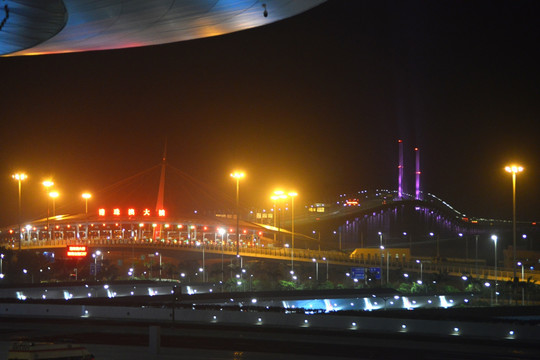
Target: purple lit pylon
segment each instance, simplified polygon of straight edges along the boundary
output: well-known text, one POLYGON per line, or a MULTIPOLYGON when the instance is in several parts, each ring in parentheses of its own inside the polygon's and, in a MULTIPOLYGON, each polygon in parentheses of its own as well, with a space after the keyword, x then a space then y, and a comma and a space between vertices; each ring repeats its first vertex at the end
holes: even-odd
POLYGON ((401 199, 403 198, 403 147, 403 142, 402 140, 398 140, 399 150, 399 160, 398 171, 399 169, 398 176, 398 198, 401 199))
POLYGON ((413 150, 415 150, 416 158, 416 170, 415 175, 416 179, 415 184, 416 182, 415 199, 417 200, 421 200, 420 189, 420 177, 421 173, 420 168, 420 152, 418 147, 417 147, 413 150))

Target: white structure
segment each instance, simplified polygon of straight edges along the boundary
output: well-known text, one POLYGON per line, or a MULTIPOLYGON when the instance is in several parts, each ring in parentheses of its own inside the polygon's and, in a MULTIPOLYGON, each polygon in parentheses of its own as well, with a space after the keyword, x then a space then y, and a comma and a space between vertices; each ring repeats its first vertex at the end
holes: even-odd
POLYGON ((30 55, 114 49, 154 45, 214 36, 247 29, 272 23, 301 13, 324 2, 323 0, 150 0, 2 0, 0 11, 0 55, 30 55))

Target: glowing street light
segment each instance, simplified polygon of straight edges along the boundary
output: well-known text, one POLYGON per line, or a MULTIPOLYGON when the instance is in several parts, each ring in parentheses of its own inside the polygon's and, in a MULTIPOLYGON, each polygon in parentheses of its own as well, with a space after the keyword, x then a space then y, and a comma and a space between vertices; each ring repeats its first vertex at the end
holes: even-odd
POLYGON ((423 282, 423 264, 420 259, 419 261, 417 258, 416 263, 418 263, 420 266, 420 281, 423 282))
POLYGON ((383 237, 382 232, 378 232, 379 237, 380 241, 380 270, 381 284, 381 288, 383 284, 383 252, 384 248, 383 243, 383 237))
POLYGON ((222 228, 219 228, 218 231, 222 238, 221 245, 221 267, 222 283, 223 285, 224 277, 224 247, 223 249, 224 241, 224 236, 226 232, 226 230, 222 228))
POLYGON ((495 303, 496 305, 498 301, 497 294, 497 284, 498 286, 497 277, 497 242, 498 238, 496 235, 492 235, 491 238, 494 241, 495 255, 494 273, 495 277, 495 303))
POLYGON ((232 178, 236 179, 236 221, 237 219, 236 226, 236 249, 237 257, 239 254, 239 241, 240 237, 239 230, 239 187, 240 179, 244 178, 245 174, 242 172, 234 171, 236 172, 229 174, 232 178))
POLYGON ((21 197, 22 183, 26 178, 27 180, 27 175, 23 173, 17 173, 12 175, 12 178, 18 182, 18 215, 19 237, 19 250, 21 250, 22 233, 21 228, 21 210, 22 206, 21 197))
MULTIPOLYGON (((516 263, 516 183, 517 173, 521 172, 525 169, 522 166, 516 165, 505 166, 506 171, 512 174, 513 194, 513 263, 516 263)), ((513 277, 516 278, 516 271, 514 266, 514 272, 513 277)))
POLYGON ((86 223, 86 227, 85 238, 88 239, 88 199, 90 199, 92 195, 90 193, 86 193, 86 192, 82 194, 82 198, 86 199, 85 200, 85 214, 87 219, 86 223))
POLYGON ((88 200, 93 196, 89 193, 83 193, 81 197, 85 199, 85 213, 87 216, 88 212, 88 200))

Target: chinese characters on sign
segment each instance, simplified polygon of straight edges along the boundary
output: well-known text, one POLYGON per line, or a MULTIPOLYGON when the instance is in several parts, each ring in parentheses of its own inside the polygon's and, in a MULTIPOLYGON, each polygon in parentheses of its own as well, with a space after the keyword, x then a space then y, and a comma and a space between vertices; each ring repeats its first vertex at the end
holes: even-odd
MULTIPOLYGON (((165 217, 166 213, 165 209, 159 209, 155 211, 149 210, 151 209, 146 208, 140 211, 135 211, 137 210, 133 208, 129 208, 126 212, 119 208, 115 208, 111 211, 113 216, 121 216, 122 214, 126 214, 129 216, 134 216, 138 213, 142 214, 142 216, 148 217, 152 216, 165 217)), ((104 208, 98 208, 98 216, 105 217, 108 212, 108 210, 104 208)))

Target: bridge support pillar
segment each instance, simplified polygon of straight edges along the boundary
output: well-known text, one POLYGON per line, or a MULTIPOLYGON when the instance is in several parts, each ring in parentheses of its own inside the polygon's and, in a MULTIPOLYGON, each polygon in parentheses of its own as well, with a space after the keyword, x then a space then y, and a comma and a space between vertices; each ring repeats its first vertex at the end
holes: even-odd
POLYGON ((149 329, 149 353, 152 354, 159 354, 160 350, 160 344, 161 330, 160 326, 150 326, 149 329))

